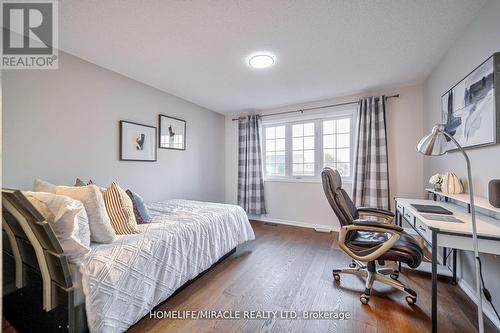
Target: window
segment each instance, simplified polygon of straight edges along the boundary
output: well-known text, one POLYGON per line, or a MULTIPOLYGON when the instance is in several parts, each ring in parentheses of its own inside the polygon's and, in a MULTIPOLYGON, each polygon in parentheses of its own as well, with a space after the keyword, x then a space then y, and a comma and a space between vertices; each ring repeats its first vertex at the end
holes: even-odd
POLYGON ((304 180, 319 181, 321 170, 326 166, 337 168, 345 180, 350 180, 352 175, 352 153, 353 117, 354 111, 350 111, 338 116, 315 119, 306 119, 295 121, 274 122, 263 125, 264 131, 263 144, 265 172, 266 180, 295 180, 300 179, 304 180))
POLYGON ((326 120, 322 122, 323 128, 323 167, 327 166, 338 169, 342 176, 346 177, 350 177, 351 163, 351 118, 344 118, 342 119, 338 119, 326 120))
POLYGON ((273 127, 267 127, 265 130, 265 165, 266 175, 271 176, 285 176, 285 158, 286 154, 285 135, 286 131, 285 126, 277 126, 273 127))
POLYGON ((292 125, 292 143, 293 141, 292 150, 292 176, 314 176, 315 148, 315 122, 311 123, 301 123, 292 125))

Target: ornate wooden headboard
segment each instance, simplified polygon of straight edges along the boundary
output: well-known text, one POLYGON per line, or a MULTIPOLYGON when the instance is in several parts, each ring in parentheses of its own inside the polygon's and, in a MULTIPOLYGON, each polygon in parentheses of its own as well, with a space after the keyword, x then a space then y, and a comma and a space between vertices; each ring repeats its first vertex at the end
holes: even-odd
MULTIPOLYGON (((82 313, 81 304, 76 304, 79 308, 77 312, 75 305, 75 290, 71 276, 69 264, 61 246, 49 224, 40 213, 19 190, 7 189, 2 189, 2 227, 4 234, 8 240, 8 244, 4 244, 4 251, 14 259, 15 271, 15 286, 19 291, 17 299, 13 302, 18 306, 25 303, 18 298, 26 298, 27 291, 34 293, 33 299, 39 298, 42 292, 42 300, 41 309, 29 309, 33 312, 46 312, 53 324, 65 331, 82 331, 80 322, 85 315, 84 308, 82 313), (30 271, 38 275, 35 280, 41 280, 42 288, 30 288, 30 271)), ((4 296, 4 302, 14 299, 12 295, 4 296)))

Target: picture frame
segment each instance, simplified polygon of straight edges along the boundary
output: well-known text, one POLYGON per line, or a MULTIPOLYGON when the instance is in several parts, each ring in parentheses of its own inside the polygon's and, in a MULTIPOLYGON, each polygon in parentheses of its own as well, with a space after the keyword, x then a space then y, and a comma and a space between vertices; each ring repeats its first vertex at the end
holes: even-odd
POLYGON ((163 149, 184 150, 186 149, 186 122, 185 120, 161 114, 160 113, 158 118, 159 124, 158 147, 163 149))
POLYGON ((119 146, 119 155, 121 161, 136 161, 153 162, 157 161, 157 127, 128 121, 120 120, 119 125, 120 133, 119 137, 120 141, 119 146))
MULTIPOLYGON (((450 134, 465 148, 471 148, 497 144, 500 133, 500 53, 497 52, 484 61, 460 81, 441 96, 441 113, 442 123, 445 124, 445 130, 450 134)), ((448 139, 447 150, 451 151, 457 150, 456 146, 448 139)))

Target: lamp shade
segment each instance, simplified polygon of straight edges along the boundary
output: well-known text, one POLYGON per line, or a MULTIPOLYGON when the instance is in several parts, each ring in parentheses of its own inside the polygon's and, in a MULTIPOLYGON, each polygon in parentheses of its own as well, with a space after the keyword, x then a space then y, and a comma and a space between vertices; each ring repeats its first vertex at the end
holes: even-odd
POLYGON ((417 151, 425 155, 435 156, 444 155, 447 151, 447 141, 444 132, 444 125, 435 125, 432 130, 431 133, 427 135, 421 139, 417 146, 417 151))

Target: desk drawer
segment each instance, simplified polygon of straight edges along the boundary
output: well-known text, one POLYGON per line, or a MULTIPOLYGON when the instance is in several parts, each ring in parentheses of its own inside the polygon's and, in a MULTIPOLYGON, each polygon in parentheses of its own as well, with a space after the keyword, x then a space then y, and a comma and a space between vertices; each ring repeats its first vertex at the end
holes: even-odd
POLYGON ((415 226, 415 219, 414 215, 410 212, 409 211, 405 211, 403 215, 404 219, 412 226, 415 226))
POLYGON ((429 243, 433 242, 432 241, 432 232, 425 224, 418 220, 416 220, 415 223, 415 230, 429 243))
POLYGON ((396 208, 398 212, 402 215, 404 214, 403 204, 399 202, 396 202, 396 208))

